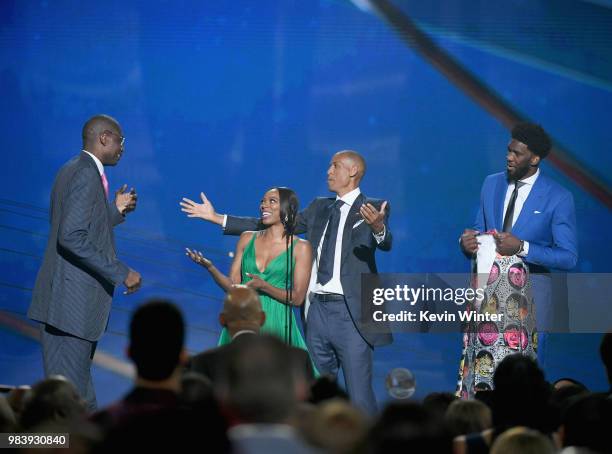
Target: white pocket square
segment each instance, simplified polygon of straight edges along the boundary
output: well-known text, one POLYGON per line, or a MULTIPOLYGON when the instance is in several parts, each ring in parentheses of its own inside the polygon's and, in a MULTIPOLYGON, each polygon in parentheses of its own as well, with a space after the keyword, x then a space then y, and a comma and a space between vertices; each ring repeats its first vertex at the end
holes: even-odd
POLYGON ((364 222, 364 219, 360 219, 362 220, 357 221, 353 226, 352 228, 354 229, 360 225, 360 224, 364 222))
POLYGON ((535 209, 534 214, 541 214, 541 212, 537 210, 536 211, 535 209))

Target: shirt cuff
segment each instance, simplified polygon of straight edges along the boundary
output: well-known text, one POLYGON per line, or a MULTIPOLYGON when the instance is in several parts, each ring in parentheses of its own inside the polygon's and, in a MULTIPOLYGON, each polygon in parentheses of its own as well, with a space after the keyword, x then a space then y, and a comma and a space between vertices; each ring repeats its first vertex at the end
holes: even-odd
POLYGON ((377 233, 372 233, 377 243, 378 244, 379 244, 384 241, 385 236, 386 232, 386 227, 387 226, 383 225, 383 229, 381 232, 377 233))
POLYGON ((227 216, 225 213, 223 216, 222 229, 225 230, 227 221, 227 216))
POLYGON ((529 244, 527 241, 523 241, 523 246, 522 251, 518 254, 517 255, 521 257, 525 257, 528 255, 529 251, 529 244))

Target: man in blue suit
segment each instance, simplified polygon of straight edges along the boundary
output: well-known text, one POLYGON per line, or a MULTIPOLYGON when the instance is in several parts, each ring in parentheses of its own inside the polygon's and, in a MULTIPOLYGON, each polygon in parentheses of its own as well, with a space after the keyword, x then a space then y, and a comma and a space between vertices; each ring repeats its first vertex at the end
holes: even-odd
MULTIPOLYGON (((487 176, 482 187, 479 209, 473 229, 466 229, 461 236, 460 243, 464 252, 470 256, 476 253, 478 246, 476 235, 480 232, 495 230, 495 239, 498 253, 505 256, 518 255, 528 264, 530 270, 538 331, 542 333, 567 329, 567 306, 563 307, 552 299, 552 270, 571 270, 576 264, 578 258, 574 201, 570 192, 540 172, 539 163, 549 154, 551 142, 546 132, 537 124, 521 123, 512 128, 510 141, 507 148, 506 171, 487 176)), ((541 341, 538 354, 542 358, 544 347, 541 341)))
POLYGON ((128 293, 136 292, 141 282, 140 274, 119 261, 116 255, 113 228, 124 220, 125 214, 136 209, 136 195, 134 191, 126 192, 126 185, 115 193, 115 203, 108 202, 108 185, 103 166, 115 166, 122 156, 124 139, 118 121, 106 115, 97 115, 88 120, 83 127, 83 150, 61 168, 56 177, 51 194, 49 235, 43 262, 37 277, 28 314, 29 318, 41 323, 41 339, 45 376, 63 375, 75 385, 91 410, 96 409, 96 399, 90 369, 97 342, 106 328, 115 286, 125 284, 128 293))
MULTIPOLYGON (((389 206, 386 201, 366 197, 358 188, 366 170, 365 159, 353 150, 343 150, 334 155, 327 172, 328 189, 337 196, 316 198, 298 215, 296 233, 304 233, 315 250, 309 299, 310 303, 306 321, 306 338, 309 351, 319 372, 334 375, 342 368, 348 393, 354 403, 368 413, 376 413, 377 406, 371 382, 373 348, 391 343, 392 335, 386 330, 367 328, 368 316, 362 317, 361 292, 361 274, 376 273, 375 250, 389 251, 392 245, 392 235, 388 226, 389 206)), ((225 234, 238 235, 244 231, 263 229, 258 219, 219 215, 202 193, 202 205, 185 198, 181 204, 189 217, 198 217, 223 226, 225 234)))

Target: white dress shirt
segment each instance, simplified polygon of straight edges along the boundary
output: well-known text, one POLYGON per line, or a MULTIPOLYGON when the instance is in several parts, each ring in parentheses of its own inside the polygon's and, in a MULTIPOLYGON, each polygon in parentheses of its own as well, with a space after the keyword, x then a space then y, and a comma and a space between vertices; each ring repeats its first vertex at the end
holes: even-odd
MULTIPOLYGON (((538 168, 535 174, 527 178, 520 180, 524 184, 519 188, 515 204, 512 222, 513 227, 520 214, 524 204, 536 181, 539 176, 540 171, 538 168)), ((508 184, 507 191, 505 196, 504 205, 504 218, 513 192, 515 187, 515 182, 513 181, 508 184)), ((528 241, 524 241, 523 250, 519 255, 524 256, 528 255, 529 245, 528 241)))
POLYGON ((340 217, 335 244, 333 271, 331 279, 323 286, 316 281, 319 262, 326 231, 329 225, 326 225, 317 248, 316 259, 313 264, 312 275, 314 278, 314 285, 311 290, 316 293, 327 293, 344 294, 340 279, 342 244, 344 227, 350 210, 355 201, 361 193, 359 188, 357 188, 341 197, 336 196, 336 200, 341 200, 344 202, 340 208, 340 217))
POLYGON ((82 151, 86 153, 93 159, 95 163, 97 168, 100 175, 101 177, 104 173, 104 169, 103 165, 99 159, 94 155, 86 150, 83 149, 82 151))

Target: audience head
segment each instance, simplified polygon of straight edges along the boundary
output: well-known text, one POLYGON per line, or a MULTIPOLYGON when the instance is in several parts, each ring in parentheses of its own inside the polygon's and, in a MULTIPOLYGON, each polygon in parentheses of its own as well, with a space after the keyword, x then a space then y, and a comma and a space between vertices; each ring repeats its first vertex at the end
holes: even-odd
POLYGON ((578 387, 580 386, 571 385, 569 386, 564 386, 560 388, 553 390, 551 397, 551 402, 557 410, 560 415, 564 414, 568 407, 580 397, 582 396, 589 395, 589 392, 584 388, 578 387))
POLYGON ((78 419, 85 415, 86 411, 86 405, 79 395, 75 386, 62 376, 52 376, 35 384, 24 403, 24 407, 20 417, 19 424, 23 430, 28 430, 46 423, 67 422, 78 419))
POLYGON ((348 401, 349 399, 347 394, 338 384, 336 378, 330 375, 323 375, 318 378, 315 381, 311 386, 309 402, 313 404, 318 404, 324 401, 332 399, 340 399, 348 401))
POLYGON ((494 375, 493 416, 493 424, 496 428, 501 429, 517 426, 524 426, 538 430, 543 433, 550 433, 558 427, 558 418, 550 405, 551 387, 546 381, 543 373, 535 361, 529 357, 519 354, 514 354, 504 358, 498 366, 494 375))
POLYGON ((452 440, 445 430, 444 426, 434 419, 429 411, 421 405, 411 402, 391 403, 383 411, 370 432, 367 442, 369 446, 367 452, 376 453, 401 452, 450 452, 452 448, 452 440))
POLYGON ((258 333, 265 320, 265 314, 262 308, 259 296, 255 290, 244 285, 234 285, 227 293, 225 297, 222 311, 219 316, 219 320, 220 324, 228 329, 230 336, 234 336, 237 332, 245 330, 258 333))
POLYGON ((492 417, 491 410, 483 403, 477 400, 455 400, 450 405, 446 413, 445 420, 448 429, 452 436, 466 435, 472 433, 481 432, 492 427, 492 417))
POLYGON ((213 397, 213 387, 211 381, 205 376, 196 372, 187 372, 182 375, 181 384, 180 401, 185 405, 192 408, 204 405, 208 405, 213 397))
POLYGON ((592 451, 597 452, 612 452, 610 438, 610 428, 612 428, 612 400, 606 394, 591 394, 575 398, 574 402, 570 404, 562 416, 562 426, 560 432, 563 447, 578 447, 587 448, 592 451))
POLYGON ((283 423, 288 421, 296 407, 301 390, 305 387, 306 380, 305 373, 295 368, 290 349, 280 339, 270 336, 254 336, 248 343, 233 344, 233 349, 227 360, 226 375, 219 388, 219 396, 230 412, 240 421, 246 423, 283 423))
POLYGON ((564 377, 557 380, 553 383, 553 388, 556 390, 566 387, 576 387, 588 392, 588 388, 585 385, 578 381, 572 378, 564 377))
POLYGON ((490 454, 554 454, 556 451, 551 440, 538 432, 524 427, 515 427, 501 434, 494 442, 490 450, 490 454))
POLYGON ((168 379, 176 373, 180 366, 187 361, 187 355, 184 346, 185 329, 182 314, 174 304, 167 300, 150 300, 137 308, 132 317, 129 334, 129 355, 135 364, 139 378, 150 381, 163 381, 168 379))
POLYGON ((15 415, 17 420, 18 420, 24 408, 24 404, 28 399, 30 395, 32 390, 30 385, 22 385, 11 389, 6 396, 7 403, 9 404, 15 415))
POLYGON ((448 408, 457 398, 453 393, 445 392, 432 392, 426 396, 423 400, 423 405, 426 410, 437 420, 441 422, 443 421, 448 408))
POLYGON ((17 423, 15 414, 7 400, 4 396, 0 395, 0 433, 13 432, 17 431, 17 423))
POLYGON ((309 443, 327 452, 337 453, 344 452, 352 452, 357 445, 364 440, 368 430, 367 420, 361 412, 344 399, 333 399, 320 403, 308 416, 308 421, 305 428, 305 436, 309 443))

